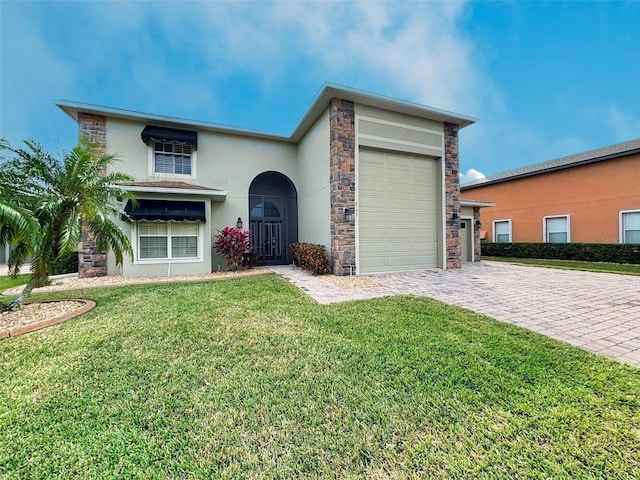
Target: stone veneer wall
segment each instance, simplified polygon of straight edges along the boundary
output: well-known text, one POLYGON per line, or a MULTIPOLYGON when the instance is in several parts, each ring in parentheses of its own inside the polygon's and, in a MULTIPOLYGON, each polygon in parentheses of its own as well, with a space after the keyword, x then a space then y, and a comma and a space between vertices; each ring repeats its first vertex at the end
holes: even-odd
POLYGON ((473 241, 474 257, 474 261, 479 262, 481 259, 481 235, 480 231, 481 227, 480 214, 480 207, 473 207, 473 241))
MULTIPOLYGON (((93 237, 86 226, 83 226, 82 237, 82 245, 78 252, 79 260, 79 277, 82 278, 94 277, 107 275, 106 258, 106 253, 98 251, 93 237)), ((79 138, 83 138, 96 145, 98 154, 106 154, 106 116, 90 114, 78 112, 78 118, 79 138)))
POLYGON ((446 231, 446 268, 461 268, 461 249, 459 232, 460 228, 460 198, 459 175, 459 161, 458 138, 459 125, 456 124, 444 123, 445 175, 445 209, 446 231))
POLYGON ((351 266, 355 266, 356 257, 355 214, 355 150, 356 146, 355 127, 355 108, 353 102, 334 98, 330 105, 330 182, 331 248, 332 270, 335 275, 348 275, 351 271, 351 266), (345 213, 345 209, 350 209, 352 213, 348 222, 345 213))

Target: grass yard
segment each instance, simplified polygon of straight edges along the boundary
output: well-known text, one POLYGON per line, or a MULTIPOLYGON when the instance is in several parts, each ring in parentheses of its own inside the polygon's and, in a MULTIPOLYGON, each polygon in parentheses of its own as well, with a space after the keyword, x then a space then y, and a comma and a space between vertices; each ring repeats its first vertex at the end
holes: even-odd
POLYGON ((284 478, 640 478, 640 371, 522 329, 428 299, 403 297, 369 300, 330 306, 319 305, 279 277, 272 275, 226 281, 138 286, 68 292, 39 298, 83 297, 95 299, 99 306, 81 317, 51 328, 0 342, 0 478, 284 478))
POLYGON ((0 275, 0 293, 8 289, 19 285, 23 285, 27 283, 29 279, 30 274, 19 274, 15 279, 10 277, 7 275, 0 275))
POLYGON ((551 268, 578 270, 596 272, 625 274, 628 275, 640 275, 640 265, 636 264, 624 264, 601 262, 589 262, 566 260, 540 259, 520 258, 498 257, 483 256, 482 259, 485 260, 495 261, 551 268))

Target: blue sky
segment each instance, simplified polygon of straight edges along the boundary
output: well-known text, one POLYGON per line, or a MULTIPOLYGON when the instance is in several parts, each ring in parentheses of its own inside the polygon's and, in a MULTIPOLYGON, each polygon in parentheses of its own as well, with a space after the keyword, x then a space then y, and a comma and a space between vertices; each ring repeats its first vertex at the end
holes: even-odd
POLYGON ((78 137, 75 123, 54 105, 55 100, 64 99, 169 116, 206 121, 270 133, 289 135, 326 81, 476 117, 479 122, 461 131, 460 147, 461 173, 473 176, 470 168, 486 175, 640 137, 640 2, 285 2, 91 1, 0 1, 0 134, 16 147, 24 138, 35 138, 53 152, 73 148, 78 137))

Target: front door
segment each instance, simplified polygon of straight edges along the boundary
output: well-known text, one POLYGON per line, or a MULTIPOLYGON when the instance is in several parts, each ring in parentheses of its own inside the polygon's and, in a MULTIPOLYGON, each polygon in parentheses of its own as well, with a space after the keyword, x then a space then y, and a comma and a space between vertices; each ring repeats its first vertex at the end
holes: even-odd
POLYGON ((286 233, 286 211, 286 200, 282 197, 263 195, 250 195, 250 217, 251 245, 253 250, 258 253, 258 261, 262 264, 280 264, 285 263, 287 242, 286 233))
POLYGON ((277 264, 283 261, 284 248, 285 248, 282 228, 283 224, 282 220, 274 220, 252 219, 250 228, 252 233, 252 248, 258 252, 261 263, 268 264, 277 264))
POLYGON ((291 261, 288 245, 297 241, 297 194, 292 182, 285 176, 277 172, 264 172, 256 177, 251 183, 249 190, 249 222, 251 233, 251 248, 257 255, 257 261, 261 264, 271 265, 286 264, 291 261))
POLYGON ((472 261, 472 238, 473 240, 471 225, 471 220, 466 219, 461 221, 460 228, 460 235, 459 233, 461 248, 461 261, 472 261))

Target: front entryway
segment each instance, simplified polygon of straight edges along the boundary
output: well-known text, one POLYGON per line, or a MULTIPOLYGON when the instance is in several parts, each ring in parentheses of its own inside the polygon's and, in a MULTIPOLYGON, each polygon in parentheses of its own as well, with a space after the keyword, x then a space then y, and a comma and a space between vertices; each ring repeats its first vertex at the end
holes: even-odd
POLYGON ((291 263, 288 245, 297 241, 297 194, 292 182, 285 176, 277 172, 266 172, 257 176, 251 184, 249 192, 249 212, 252 248, 258 255, 260 264, 273 265, 291 263))
POLYGON ((473 238, 472 223, 470 219, 461 220, 459 237, 460 235, 461 255, 461 261, 473 261, 473 251, 472 247, 473 243, 473 238))

